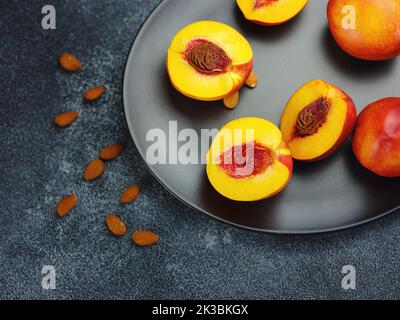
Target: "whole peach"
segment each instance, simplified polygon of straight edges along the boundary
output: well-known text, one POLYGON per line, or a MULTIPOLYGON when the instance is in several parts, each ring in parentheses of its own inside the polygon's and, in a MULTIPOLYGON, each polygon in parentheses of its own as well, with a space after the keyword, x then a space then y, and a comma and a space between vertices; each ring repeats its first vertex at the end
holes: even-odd
POLYGON ((386 177, 400 177, 400 98, 386 98, 368 105, 360 114, 357 120, 356 127, 352 140, 353 150, 356 157, 364 167, 379 175, 386 177))
POLYGON ((351 55, 360 59, 377 61, 390 59, 400 55, 400 0, 330 0, 328 6, 328 21, 331 32, 338 45, 345 51, 351 55))

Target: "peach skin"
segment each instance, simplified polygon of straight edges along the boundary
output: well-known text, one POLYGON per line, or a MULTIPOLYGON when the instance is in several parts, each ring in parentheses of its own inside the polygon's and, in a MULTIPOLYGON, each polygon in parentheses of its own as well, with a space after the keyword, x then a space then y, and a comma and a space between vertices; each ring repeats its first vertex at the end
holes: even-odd
POLYGON ((288 144, 294 159, 305 161, 318 161, 326 158, 338 149, 345 142, 352 132, 356 119, 356 108, 351 98, 340 89, 322 80, 314 80, 307 83, 294 94, 289 101, 285 109, 281 119, 281 128, 284 139, 288 144))
POLYGON ((334 38, 340 47, 349 54, 359 59, 377 61, 384 60, 388 60, 400 55, 400 0, 330 0, 327 9, 329 27, 334 38))
POLYGON ((353 150, 356 157, 364 167, 377 174, 384 177, 400 177, 400 98, 391 97, 379 100, 367 106, 359 115, 352 141, 353 150))

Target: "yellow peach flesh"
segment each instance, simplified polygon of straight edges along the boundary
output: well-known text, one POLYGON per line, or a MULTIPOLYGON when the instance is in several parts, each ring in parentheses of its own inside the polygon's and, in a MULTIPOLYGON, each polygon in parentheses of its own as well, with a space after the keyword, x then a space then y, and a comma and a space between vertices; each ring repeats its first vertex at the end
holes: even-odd
POLYGON ((346 121, 347 109, 346 96, 339 90, 335 87, 321 80, 313 80, 305 85, 293 95, 286 107, 281 120, 281 129, 285 140, 288 144, 294 158, 298 160, 306 160, 317 159, 329 150, 333 148, 341 136, 346 121), (296 124, 298 116, 302 109, 321 98, 325 99, 330 106, 326 120, 323 126, 319 129, 317 134, 303 137, 296 136, 296 124))
POLYGON ((224 126, 214 140, 207 156, 207 174, 211 183, 216 190, 227 198, 238 201, 254 201, 264 199, 275 194, 283 189, 287 184, 291 177, 291 166, 281 162, 279 158, 284 157, 291 159, 291 154, 285 143, 282 143, 282 135, 279 129, 275 125, 268 121, 257 118, 243 118, 233 121, 224 126), (247 144, 254 141, 272 151, 274 155, 272 163, 267 169, 259 174, 240 179, 230 176, 219 164, 220 156, 235 145, 247 144), (253 134, 245 134, 249 132, 253 132, 253 134))
POLYGON ((255 0, 237 0, 237 4, 247 19, 261 24, 270 25, 274 25, 283 23, 291 19, 301 12, 308 2, 308 0, 287 0, 265 1, 265 5, 261 5, 257 6, 255 0))
POLYGON ((244 84, 252 70, 253 62, 253 54, 251 46, 243 36, 231 27, 225 24, 213 21, 199 21, 188 26, 181 30, 174 38, 168 51, 167 60, 167 67, 170 78, 175 88, 186 96, 196 99, 206 101, 212 101, 219 100, 240 89, 244 84), (214 44, 221 48, 231 60, 231 64, 226 71, 214 75, 204 74, 197 71, 186 59, 185 53, 189 44, 195 40, 204 40, 214 44))

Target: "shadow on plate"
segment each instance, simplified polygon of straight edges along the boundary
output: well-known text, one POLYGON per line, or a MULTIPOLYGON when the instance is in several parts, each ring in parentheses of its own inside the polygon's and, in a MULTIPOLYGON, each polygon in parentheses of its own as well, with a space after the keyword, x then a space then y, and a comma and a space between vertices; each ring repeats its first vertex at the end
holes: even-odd
POLYGON ((358 59, 348 54, 340 48, 334 39, 330 31, 328 25, 323 31, 321 35, 321 44, 326 55, 331 63, 339 70, 345 74, 360 81, 365 80, 369 80, 373 79, 377 81, 377 77, 383 77, 390 71, 395 61, 394 59, 385 61, 367 61, 358 59))
MULTIPOLYGON (((185 96, 175 89, 171 83, 168 73, 166 70, 165 64, 160 64, 160 72, 163 76, 160 93, 166 100, 164 107, 171 109, 172 114, 177 114, 177 118, 182 117, 182 116, 190 120, 195 120, 197 124, 203 122, 207 123, 208 121, 222 117, 230 112, 224 106, 222 100, 209 102, 199 101, 185 96)), ((204 127, 208 129, 208 126, 204 127)))
POLYGON ((219 194, 210 183, 205 172, 201 179, 200 186, 200 199, 203 204, 203 208, 207 208, 208 212, 218 212, 218 218, 242 225, 252 228, 260 228, 263 226, 272 226, 277 219, 276 214, 280 211, 276 209, 280 204, 283 199, 282 195, 284 195, 285 190, 278 195, 267 199, 253 202, 243 202, 230 200, 219 194))
POLYGON ((337 163, 343 155, 341 153, 350 146, 346 145, 339 149, 333 154, 327 158, 319 161, 312 162, 308 162, 293 160, 294 164, 293 175, 298 176, 302 178, 307 177, 311 177, 311 175, 318 175, 325 171, 329 166, 334 166, 336 161, 337 163))
POLYGON ((400 193, 400 179, 394 178, 387 178, 377 175, 363 167, 358 161, 355 156, 350 146, 345 150, 344 156, 345 158, 345 169, 348 175, 352 177, 354 182, 358 184, 360 188, 362 188, 373 197, 374 193, 379 193, 383 195, 393 193, 400 193))

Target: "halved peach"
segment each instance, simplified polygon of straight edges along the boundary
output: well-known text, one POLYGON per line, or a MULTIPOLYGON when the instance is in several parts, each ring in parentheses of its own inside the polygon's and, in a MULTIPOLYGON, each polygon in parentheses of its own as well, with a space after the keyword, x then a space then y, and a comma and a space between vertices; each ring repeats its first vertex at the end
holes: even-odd
POLYGON ((249 20, 252 22, 263 25, 278 25, 286 22, 290 20, 300 13, 307 4, 309 0, 236 0, 239 7, 247 20, 249 20))
POLYGON ((290 99, 286 107, 281 120, 281 129, 285 140, 288 144, 294 159, 305 161, 314 161, 321 160, 329 156, 341 146, 349 137, 354 127, 356 119, 356 111, 355 106, 351 98, 340 89, 322 80, 314 80, 309 82, 299 89, 290 99))
POLYGON ((183 94, 191 98, 203 101, 214 101, 226 99, 226 106, 230 108, 235 107, 238 99, 238 91, 246 82, 252 73, 253 65, 253 52, 249 43, 241 34, 231 27, 225 24, 213 21, 200 21, 189 25, 177 33, 168 49, 167 58, 167 68, 173 86, 183 94))
POLYGON ((287 186, 292 176, 293 165, 290 151, 287 146, 278 127, 266 120, 253 117, 236 119, 224 126, 214 140, 207 155, 207 175, 211 184, 222 195, 232 200, 241 201, 255 201, 267 198, 277 194, 287 186))
POLYGON ((400 177, 400 98, 392 97, 379 100, 367 106, 360 114, 357 120, 356 128, 352 140, 353 150, 356 157, 363 166, 376 174, 386 177, 400 177))
POLYGON ((331 32, 338 45, 345 51, 351 55, 360 59, 376 61, 390 59, 400 55, 400 0, 330 0, 328 6, 328 21, 331 32))

